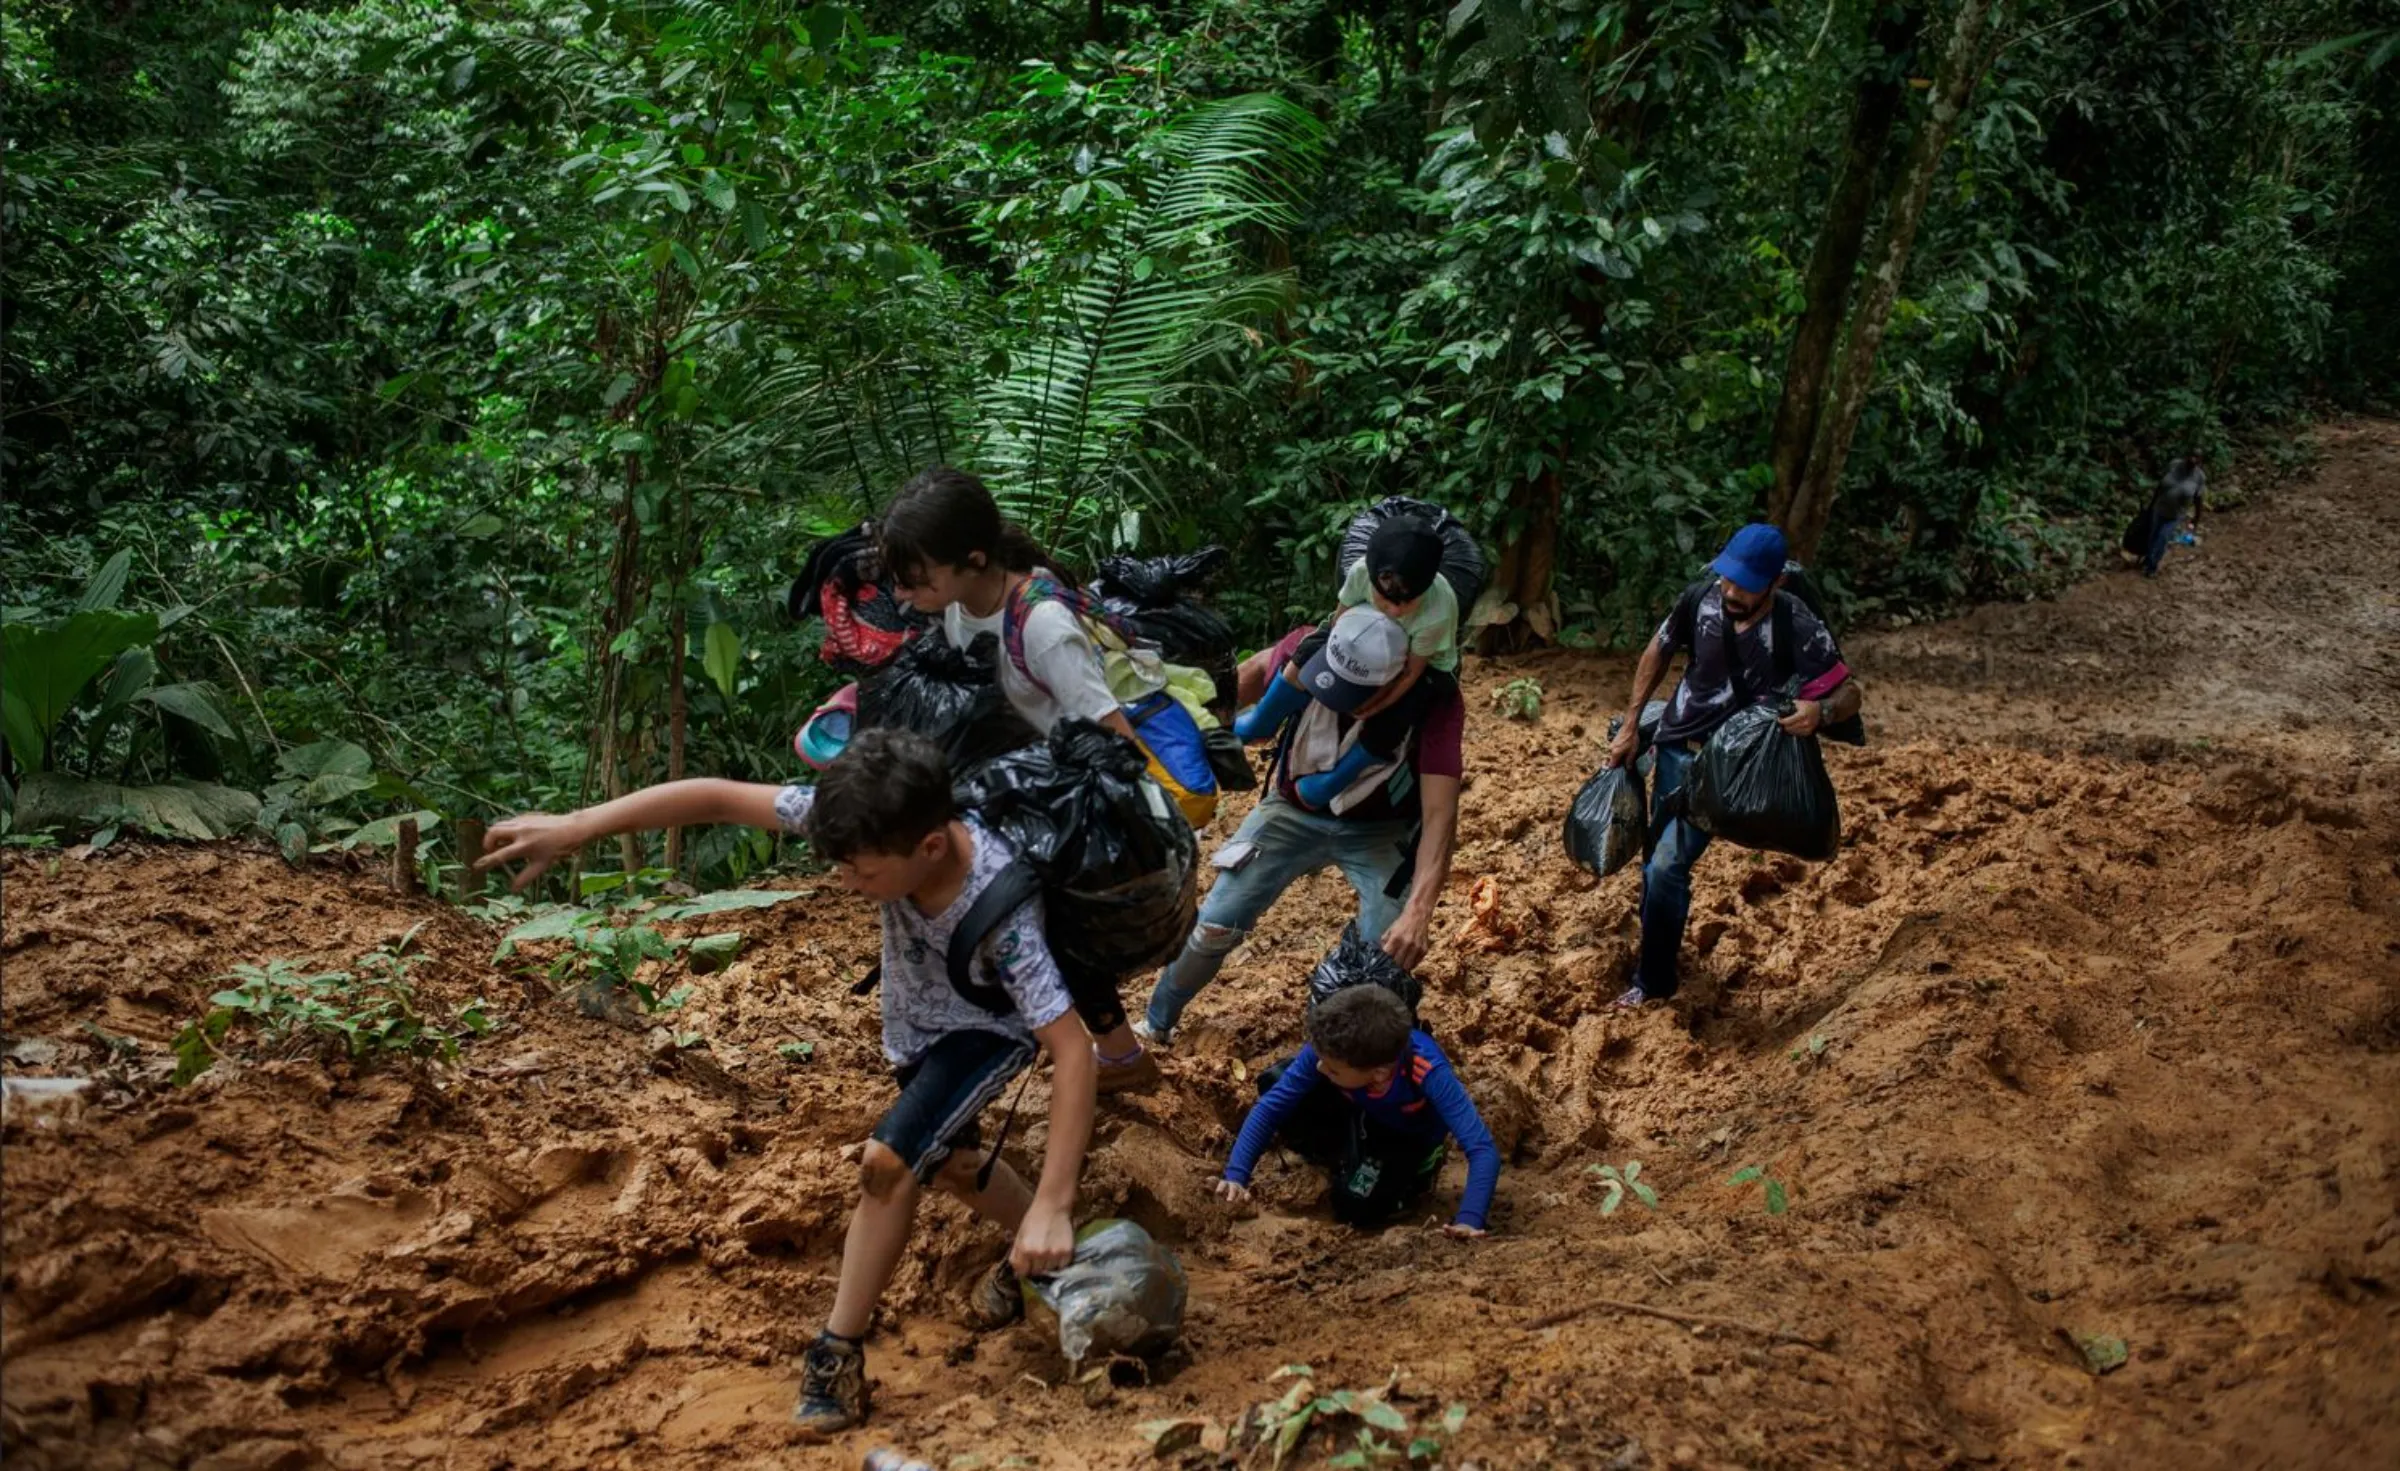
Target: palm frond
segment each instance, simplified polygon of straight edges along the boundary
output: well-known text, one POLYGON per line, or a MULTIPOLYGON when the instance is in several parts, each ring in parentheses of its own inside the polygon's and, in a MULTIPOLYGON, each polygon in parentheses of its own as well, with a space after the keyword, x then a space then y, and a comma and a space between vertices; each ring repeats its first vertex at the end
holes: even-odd
POLYGON ((1152 499, 1135 452, 1145 424, 1189 386, 1198 365, 1229 346, 1243 322, 1273 311, 1289 300, 1288 276, 1246 269, 1238 248, 1240 231, 1285 228, 1296 220, 1302 182, 1322 145, 1323 129, 1311 115, 1280 98, 1254 94, 1205 104, 1170 125, 1155 145, 1158 168, 1138 204, 1081 276, 1063 287, 1026 288, 1003 303, 1004 311, 1049 324, 1047 330, 974 394, 979 432, 975 458, 1012 514, 1057 542, 1095 546, 1125 509, 1152 499))

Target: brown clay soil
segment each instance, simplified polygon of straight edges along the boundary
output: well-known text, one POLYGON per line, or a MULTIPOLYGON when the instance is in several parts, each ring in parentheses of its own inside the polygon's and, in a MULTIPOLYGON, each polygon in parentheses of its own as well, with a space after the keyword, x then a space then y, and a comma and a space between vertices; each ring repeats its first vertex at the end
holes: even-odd
MULTIPOLYGON (((1686 999, 1630 1017, 1601 1010, 1631 951, 1634 876, 1592 883, 1564 863, 1558 823, 1626 677, 1623 661, 1557 654, 1477 664, 1462 850, 1428 975, 1429 1014, 1508 1152, 1491 1239, 1456 1243, 1415 1223, 1363 1237, 1331 1224, 1303 1166, 1270 1164, 1258 1207, 1237 1212, 1205 1194, 1259 1067, 1296 1045, 1300 982, 1351 906, 1337 879, 1309 880, 1279 905, 1178 1042, 1161 1091, 1105 1103, 1083 1208, 1138 1219, 1181 1252, 1194 1280, 1186 1357, 1078 1385, 1035 1327, 970 1338, 956 1302, 1003 1242, 947 1202, 927 1206, 871 1349, 879 1411, 868 1429, 829 1449, 784 1442, 797 1355, 828 1303, 860 1140, 887 1099, 871 1005, 849 993, 874 940, 865 907, 831 889, 737 921, 751 943, 727 973, 701 977, 676 1026, 708 1040, 683 1052, 578 1013, 541 980, 493 962, 494 929, 357 873, 291 870, 261 851, 177 847, 9 857, 5 870, 5 1020, 16 1072, 100 1078, 80 1112, 16 1113, 6 1131, 3 1450, 23 1468, 837 1467, 891 1444, 943 1467, 1152 1465, 1141 1423, 1183 1417, 1222 1431, 1306 1361, 1321 1390, 1386 1386, 1420 1430, 1464 1403, 1448 1466, 2394 1466, 2400 1461, 2400 424, 2328 425, 2320 469, 2217 517, 2156 583, 2109 574, 2048 602, 1853 638, 1877 744, 1830 753, 1848 828, 1844 854, 1822 866, 1719 850, 1701 865, 1686 999), (223 1066, 182 1091, 159 1086, 166 1043, 232 963, 290 956, 341 964, 419 924, 431 1008, 488 997, 505 1022, 452 1069, 354 1071, 311 1058, 223 1066), (1662 1201, 1605 1214, 1594 1165, 1638 1160, 1662 1201), (1538 724, 1501 719, 1489 692, 1529 674, 1548 692, 1538 724), (1788 1190, 1785 1215, 1728 1176, 1754 1162, 1788 1190), (2096 1373, 2083 1342, 2123 1340, 2127 1361, 2096 1373), (1462 935, 1480 881, 1497 906, 1462 935)), ((1301 1446, 1319 1465, 1351 1432, 1301 1446)))

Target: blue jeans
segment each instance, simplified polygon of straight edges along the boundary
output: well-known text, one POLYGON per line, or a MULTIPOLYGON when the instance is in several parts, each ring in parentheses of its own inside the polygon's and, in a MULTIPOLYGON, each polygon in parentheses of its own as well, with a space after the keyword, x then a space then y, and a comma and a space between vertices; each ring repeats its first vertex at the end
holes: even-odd
POLYGON ((2153 527, 2146 556, 2143 565, 2145 573, 2152 574, 2157 572, 2181 524, 2178 518, 2170 517, 2160 521, 2153 527))
POLYGON ((1148 1004, 1147 1021, 1154 1036, 1169 1036, 1185 1008, 1215 977, 1255 924, 1296 880, 1330 866, 1338 866, 1360 896, 1358 922, 1363 939, 1377 940, 1398 915, 1402 903, 1384 892, 1400 866, 1413 824, 1405 821, 1356 822, 1306 811, 1272 794, 1258 803, 1228 843, 1251 843, 1254 855, 1238 870, 1220 870, 1199 911, 1195 928, 1183 951, 1161 975, 1148 1004))
MULTIPOLYGON (((1690 910, 1690 872, 1710 844, 1711 836, 1680 816, 1666 823, 1643 870, 1641 909, 1642 930, 1635 982, 1651 1000, 1673 996, 1679 984, 1678 957, 1690 910)), ((1657 746, 1652 800, 1654 805, 1684 786, 1694 754, 1689 745, 1657 746)))

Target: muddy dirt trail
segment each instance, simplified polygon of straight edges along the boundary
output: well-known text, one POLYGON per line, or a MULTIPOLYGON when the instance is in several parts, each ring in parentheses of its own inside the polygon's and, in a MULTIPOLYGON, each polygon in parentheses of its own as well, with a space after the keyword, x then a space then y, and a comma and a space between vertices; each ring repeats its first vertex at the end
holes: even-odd
MULTIPOLYGON (((1194 1279, 1187 1353, 1155 1374, 1075 1383, 1034 1327, 974 1339, 957 1324, 959 1294, 1003 1243, 948 1203, 928 1206, 870 1351, 879 1409, 869 1429, 827 1449, 785 1444, 797 1353, 826 1309, 861 1137, 887 1099, 871 1006, 849 993, 874 945, 865 907, 803 877, 775 883, 805 897, 700 927, 745 931, 742 958, 693 986, 671 1039, 587 1019, 521 962, 493 962, 496 928, 375 881, 230 847, 10 855, 0 951, 10 1075, 97 1078, 79 1108, 13 1111, 6 1127, 0 1450, 23 1468, 837 1468, 890 1444, 941 1467, 1211 1465, 1223 1431, 1309 1364, 1318 1392, 1377 1389, 1448 1466, 2388 1467, 2400 1463, 2400 424, 2328 425, 2320 469, 2215 518, 2159 581, 2101 576, 2061 599, 1851 639, 1877 743, 1832 753, 1847 847, 1823 866, 1719 850, 1697 871, 1691 984, 1673 1009, 1604 1013, 1633 945, 1633 875, 1595 884, 1565 865, 1558 824, 1626 678, 1623 662, 1563 655, 1471 663, 1470 780, 1458 867, 1427 973, 1429 1015, 1508 1153, 1490 1240, 1458 1243, 1415 1223, 1364 1237, 1333 1225, 1306 1168, 1273 1160, 1253 1209, 1205 1195, 1259 1068, 1297 1045, 1301 981, 1351 908, 1339 880, 1309 880, 1277 907, 1178 1040, 1162 1090, 1104 1104, 1084 1213, 1130 1215, 1176 1246, 1194 1279), (481 996, 502 1022, 453 1068, 355 1071, 309 1057, 220 1065, 185 1089, 164 1087, 168 1043, 233 964, 288 957, 339 966, 418 927, 420 998, 438 1016, 481 996), (1638 1162, 1660 1202, 1609 1210, 1596 1165, 1638 1162), (1548 694, 1538 724, 1503 720, 1490 693, 1529 674, 1548 694), (1138 1427, 1165 1419, 1202 1441, 1161 1461, 1138 1427)), ((1299 1448, 1312 1466, 1354 1443, 1357 1423, 1334 1415, 1299 1448)))

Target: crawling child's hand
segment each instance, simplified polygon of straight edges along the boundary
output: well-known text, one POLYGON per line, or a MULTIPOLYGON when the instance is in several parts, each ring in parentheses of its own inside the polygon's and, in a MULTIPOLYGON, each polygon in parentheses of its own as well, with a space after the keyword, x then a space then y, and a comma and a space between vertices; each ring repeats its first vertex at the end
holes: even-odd
POLYGON ((1252 1199, 1251 1190, 1247 1185, 1235 1182, 1229 1179, 1220 1178, 1213 1182, 1213 1188, 1216 1194, 1226 1201, 1237 1204, 1246 1203, 1252 1199))

